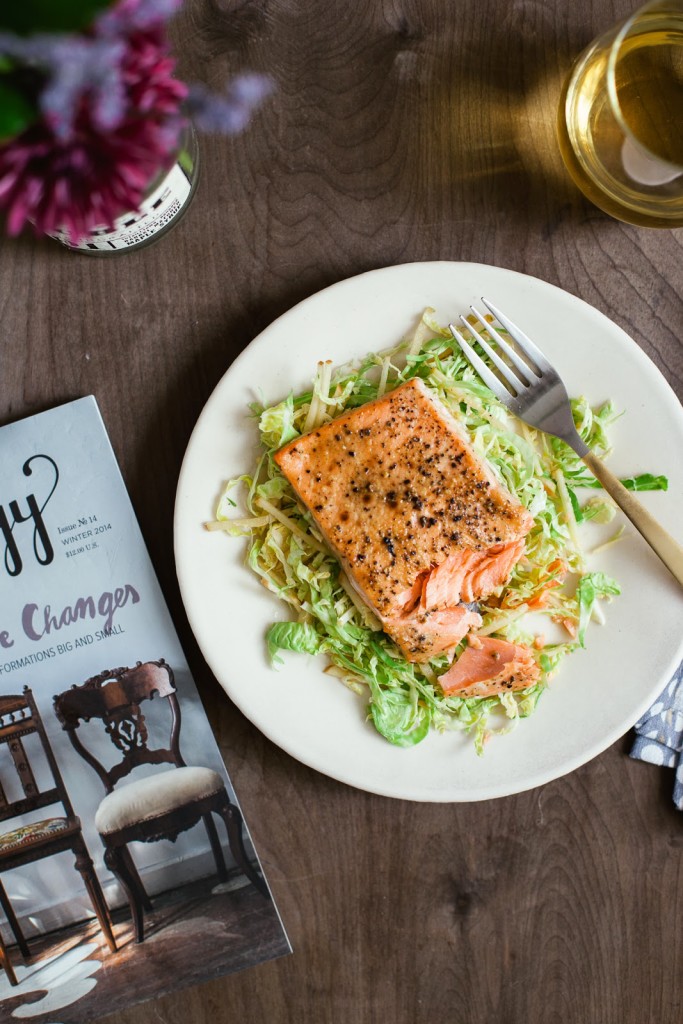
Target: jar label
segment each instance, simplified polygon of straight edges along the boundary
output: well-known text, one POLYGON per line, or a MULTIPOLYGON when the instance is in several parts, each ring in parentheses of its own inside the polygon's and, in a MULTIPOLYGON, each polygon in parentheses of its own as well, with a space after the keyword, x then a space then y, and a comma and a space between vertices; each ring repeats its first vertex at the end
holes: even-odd
POLYGON ((123 249, 138 245, 147 240, 169 225, 178 214, 189 199, 192 187, 191 182, 179 164, 175 164, 156 189, 142 201, 138 210, 123 215, 116 219, 113 229, 109 228, 94 229, 91 234, 82 238, 77 243, 71 242, 66 232, 58 231, 50 235, 73 250, 106 252, 123 249))

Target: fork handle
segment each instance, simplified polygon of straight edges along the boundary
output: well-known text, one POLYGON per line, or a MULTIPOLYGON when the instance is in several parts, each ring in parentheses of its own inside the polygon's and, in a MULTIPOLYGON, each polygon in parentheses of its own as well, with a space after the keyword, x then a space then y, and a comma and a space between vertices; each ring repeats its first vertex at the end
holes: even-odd
POLYGON ((615 501, 665 565, 682 586, 683 584, 683 549, 632 494, 592 451, 583 456, 584 462, 606 491, 615 501))

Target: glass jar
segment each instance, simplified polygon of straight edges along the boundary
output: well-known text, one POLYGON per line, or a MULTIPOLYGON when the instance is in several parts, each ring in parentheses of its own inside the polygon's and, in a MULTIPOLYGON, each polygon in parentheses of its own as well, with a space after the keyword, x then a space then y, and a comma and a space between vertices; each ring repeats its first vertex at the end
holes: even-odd
POLYGON ((148 187, 138 209, 123 214, 116 219, 113 227, 96 228, 88 235, 73 243, 65 232, 57 231, 49 235, 71 251, 88 255, 109 256, 138 249, 152 244, 177 225, 188 209, 197 187, 199 171, 199 150, 196 134, 192 126, 188 125, 182 134, 176 161, 170 169, 165 169, 153 178, 148 187))

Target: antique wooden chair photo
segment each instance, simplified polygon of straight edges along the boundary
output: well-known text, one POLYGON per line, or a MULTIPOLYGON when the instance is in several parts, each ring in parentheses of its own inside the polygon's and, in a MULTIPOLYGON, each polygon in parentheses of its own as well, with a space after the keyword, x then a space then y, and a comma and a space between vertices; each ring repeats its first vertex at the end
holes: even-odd
POLYGON ((11 985, 15 987, 18 983, 9 954, 3 940, 2 935, 0 935, 0 968, 4 969, 4 970, 11 985))
POLYGON ((262 894, 268 895, 266 883, 249 861, 244 847, 242 818, 239 809, 230 801, 222 776, 211 768, 186 766, 180 751, 181 711, 172 670, 163 659, 104 671, 54 697, 55 712, 77 752, 98 774, 106 793, 96 813, 95 822, 105 848, 105 863, 120 883, 129 900, 137 943, 144 940, 143 910, 151 910, 151 904, 128 848, 129 843, 136 841, 148 843, 163 839, 175 840, 180 833, 203 821, 207 832, 219 879, 226 881, 227 871, 213 816, 218 814, 225 823, 231 852, 240 869, 262 894), (167 700, 171 709, 169 747, 151 748, 146 720, 140 704, 155 698, 167 700), (120 758, 108 770, 92 752, 92 745, 80 741, 79 726, 94 719, 101 721, 120 758), (139 766, 169 764, 174 768, 128 781, 119 788, 114 787, 139 766))
MULTIPOLYGON (((82 878, 96 916, 111 952, 116 950, 109 911, 81 831, 81 822, 75 814, 31 690, 26 686, 22 694, 0 696, 0 745, 6 745, 24 796, 11 801, 6 794, 10 791, 9 778, 0 779, 0 822, 5 823, 15 818, 28 816, 47 807, 62 806, 64 815, 26 822, 0 834, 0 878, 4 872, 69 850, 75 855, 75 866, 82 878), (51 778, 50 788, 41 790, 36 780, 39 757, 51 778), (26 738, 34 734, 38 737, 39 748, 29 754, 26 738)), ((0 904, 23 958, 30 959, 30 951, 4 887, 0 879, 0 904)), ((0 940, 0 965, 4 967, 10 982, 17 983, 4 943, 0 940)))

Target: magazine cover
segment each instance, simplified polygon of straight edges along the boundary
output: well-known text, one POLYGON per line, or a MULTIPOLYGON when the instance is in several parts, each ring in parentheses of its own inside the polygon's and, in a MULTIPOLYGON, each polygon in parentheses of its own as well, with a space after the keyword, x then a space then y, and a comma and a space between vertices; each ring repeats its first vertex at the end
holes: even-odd
POLYGON ((291 951, 226 770, 181 649, 94 398, 90 396, 0 428, 0 1022, 28 1019, 36 1024, 81 1024, 140 1002, 286 954, 291 951))

